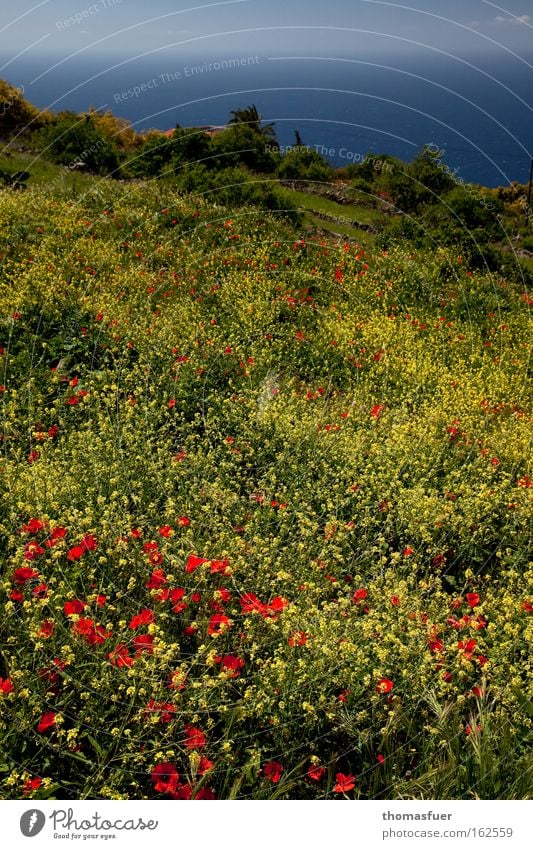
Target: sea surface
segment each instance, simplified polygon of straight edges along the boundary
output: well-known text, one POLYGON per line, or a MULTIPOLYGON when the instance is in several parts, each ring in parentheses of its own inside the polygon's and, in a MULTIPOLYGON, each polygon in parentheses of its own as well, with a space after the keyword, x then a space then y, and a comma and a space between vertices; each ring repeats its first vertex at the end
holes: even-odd
POLYGON ((9 63, 0 73, 14 85, 23 86, 26 97, 41 108, 84 110, 92 105, 129 119, 137 130, 181 126, 225 125, 232 110, 254 103, 266 121, 274 121, 278 140, 284 147, 294 144, 297 129, 304 143, 319 150, 337 167, 362 160, 365 154, 389 153, 409 161, 424 144, 437 145, 443 159, 462 179, 488 186, 505 185, 512 181, 527 182, 533 145, 533 73, 524 58, 508 56, 496 62, 485 57, 437 57, 413 60, 406 56, 379 57, 375 62, 355 56, 336 58, 301 57, 295 48, 294 56, 248 55, 217 57, 168 52, 137 58, 108 55, 97 57, 24 56, 13 61, 0 56, 0 66, 9 63))

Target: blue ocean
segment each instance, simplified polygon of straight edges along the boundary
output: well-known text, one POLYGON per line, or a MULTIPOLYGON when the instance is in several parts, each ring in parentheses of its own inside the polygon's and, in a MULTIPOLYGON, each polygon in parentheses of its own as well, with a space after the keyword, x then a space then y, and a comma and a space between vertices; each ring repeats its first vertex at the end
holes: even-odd
POLYGON ((226 124, 232 110, 254 103, 266 121, 274 122, 278 140, 284 147, 295 143, 295 129, 304 143, 322 152, 337 167, 361 160, 365 154, 389 153, 409 161, 424 144, 438 145, 444 162, 465 180, 491 186, 527 181, 533 145, 533 90, 531 68, 522 58, 509 56, 495 64, 480 56, 459 58, 436 55, 431 61, 393 55, 373 61, 352 56, 320 59, 297 56, 293 56, 205 57, 200 55, 167 53, 132 59, 110 56, 89 59, 79 55, 62 62, 60 57, 20 57, 1 73, 14 85, 23 86, 26 98, 42 108, 84 110, 91 105, 127 118, 139 129, 226 124))

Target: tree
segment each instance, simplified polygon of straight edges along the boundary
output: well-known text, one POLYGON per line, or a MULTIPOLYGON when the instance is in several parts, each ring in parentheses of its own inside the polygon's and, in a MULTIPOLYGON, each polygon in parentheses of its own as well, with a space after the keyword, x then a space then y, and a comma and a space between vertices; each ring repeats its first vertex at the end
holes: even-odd
POLYGON ((49 112, 39 113, 38 109, 28 102, 24 97, 22 88, 16 88, 4 80, 0 80, 0 135, 8 134, 27 128, 33 130, 49 121, 51 117, 49 112))
POLYGON ((244 123, 237 123, 215 136, 212 140, 212 152, 218 157, 215 161, 216 166, 224 168, 241 164, 253 170, 265 173, 272 173, 278 164, 280 155, 277 151, 277 145, 267 144, 264 136, 248 125, 244 123))
POLYGON ((440 161, 438 152, 434 151, 426 145, 408 164, 385 174, 383 180, 384 185, 391 195, 397 208, 404 212, 411 213, 417 213, 425 206, 437 204, 443 194, 451 190, 455 184, 445 166, 440 161))
POLYGON ((436 202, 439 196, 446 192, 451 190, 454 186, 454 181, 447 169, 440 160, 438 151, 434 151, 431 147, 425 146, 414 158, 408 165, 406 170, 410 177, 422 184, 428 190, 427 195, 427 202, 436 202), (433 201, 429 198, 433 194, 433 201))
POLYGON ((210 167, 209 159, 211 155, 211 139, 205 131, 194 128, 184 128, 177 126, 172 137, 172 157, 174 167, 180 167, 186 163, 196 164, 205 161, 206 167, 210 167))
POLYGON ((118 154, 116 148, 104 134, 95 127, 90 115, 80 116, 71 112, 63 112, 58 115, 53 122, 35 134, 36 140, 46 155, 50 156, 55 162, 69 166, 81 164, 94 173, 114 176, 119 164, 118 154))
POLYGON ((95 127, 107 137, 111 143, 123 152, 132 154, 134 150, 138 149, 142 146, 143 140, 143 136, 136 132, 129 120, 114 115, 110 109, 104 112, 98 110, 94 107, 90 107, 88 114, 90 115, 95 127))
POLYGON ((317 182, 327 182, 331 181, 333 175, 333 171, 327 160, 316 151, 305 147, 300 147, 288 151, 284 156, 277 170, 278 177, 283 180, 307 180, 317 182))
POLYGON ((271 144, 277 147, 279 146, 277 140, 274 128, 275 124, 272 122, 262 126, 263 117, 258 111, 254 104, 245 108, 231 111, 233 118, 229 120, 229 124, 245 124, 247 125, 271 144))
POLYGON ((150 133, 146 137, 139 152, 135 154, 127 163, 128 172, 138 177, 155 177, 160 175, 167 166, 168 169, 172 154, 172 141, 160 133, 154 134, 150 133))

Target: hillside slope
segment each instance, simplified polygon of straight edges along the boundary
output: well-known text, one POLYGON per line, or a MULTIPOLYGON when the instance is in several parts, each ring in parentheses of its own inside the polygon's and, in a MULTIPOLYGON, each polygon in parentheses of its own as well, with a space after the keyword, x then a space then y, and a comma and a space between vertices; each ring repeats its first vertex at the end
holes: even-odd
POLYGON ((0 192, 2 407, 2 590, 4 605, 0 659, 4 797, 103 798, 327 798, 333 796, 403 798, 522 798, 528 794, 527 751, 533 705, 527 700, 532 571, 527 559, 532 477, 527 465, 532 417, 527 405, 530 298, 502 277, 467 271, 461 257, 443 250, 417 251, 409 244, 367 255, 358 245, 311 240, 260 210, 213 207, 155 186, 102 184, 76 201, 33 188, 23 193, 0 192))

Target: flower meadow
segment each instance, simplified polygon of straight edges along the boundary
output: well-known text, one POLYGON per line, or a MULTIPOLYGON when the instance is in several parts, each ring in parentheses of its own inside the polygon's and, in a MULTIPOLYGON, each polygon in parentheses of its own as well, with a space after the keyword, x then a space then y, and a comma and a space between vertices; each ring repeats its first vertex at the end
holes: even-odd
POLYGON ((110 186, 104 180, 83 198, 68 199, 37 189, 0 193, 0 328, 2 432, 0 699, 0 782, 2 798, 61 799, 213 799, 526 798, 530 792, 532 703, 529 653, 533 596, 529 541, 533 474, 527 463, 531 430, 528 380, 531 297, 494 273, 471 272, 461 256, 437 247, 431 254, 406 245, 385 251, 303 235, 284 220, 252 208, 229 209, 148 185, 110 186))

